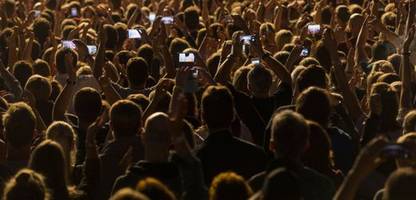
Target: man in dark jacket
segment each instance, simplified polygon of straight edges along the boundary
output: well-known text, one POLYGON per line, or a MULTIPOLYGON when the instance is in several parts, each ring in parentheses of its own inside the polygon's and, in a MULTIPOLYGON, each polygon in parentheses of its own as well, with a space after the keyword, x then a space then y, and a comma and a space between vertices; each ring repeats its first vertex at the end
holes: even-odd
POLYGON ((301 157, 308 144, 309 136, 309 128, 304 117, 301 115, 292 111, 287 110, 275 115, 272 119, 272 123, 270 143, 270 149, 274 154, 274 160, 270 163, 265 171, 256 175, 250 180, 250 184, 255 191, 258 191, 262 186, 267 175, 275 169, 283 167, 292 172, 299 178, 299 186, 304 200, 330 200, 335 193, 335 189, 334 185, 329 178, 307 167, 305 167, 301 161, 301 157))
POLYGON ((155 113, 146 120, 145 127, 145 132, 143 136, 145 151, 145 159, 138 162, 128 169, 126 173, 118 178, 114 184, 112 193, 114 194, 119 190, 125 187, 135 188, 138 182, 148 177, 152 177, 157 179, 170 188, 179 198, 182 192, 182 185, 179 171, 175 164, 169 161, 169 149, 171 142, 170 135, 167 130, 169 126, 169 120, 167 115, 163 113, 155 113))
POLYGON ((227 88, 220 86, 211 86, 205 90, 202 99, 202 115, 209 131, 209 136, 197 151, 197 157, 201 160, 203 168, 205 179, 208 185, 217 174, 226 171, 233 171, 241 175, 246 178, 248 178, 264 169, 266 162, 266 156, 264 151, 255 145, 244 141, 234 137, 229 129, 234 116, 234 104, 232 96, 227 88))

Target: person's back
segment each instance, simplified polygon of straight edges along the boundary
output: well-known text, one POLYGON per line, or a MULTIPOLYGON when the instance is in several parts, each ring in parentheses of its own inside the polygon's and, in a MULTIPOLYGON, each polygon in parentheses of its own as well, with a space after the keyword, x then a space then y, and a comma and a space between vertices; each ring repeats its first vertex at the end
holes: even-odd
POLYGON ((205 181, 208 183, 219 173, 226 171, 233 171, 241 175, 246 178, 248 178, 264 169, 266 161, 266 156, 263 150, 252 144, 233 137, 229 128, 234 116, 234 105, 232 97, 228 90, 224 87, 218 87, 209 87, 204 93, 202 100, 202 115, 206 123, 209 130, 209 136, 197 151, 197 157, 201 160, 205 177, 205 181))
POLYGON ((130 167, 125 174, 119 177, 114 184, 112 193, 114 194, 119 190, 126 187, 135 188, 138 182, 148 177, 156 178, 171 189, 177 196, 181 196, 182 188, 179 171, 176 165, 169 160, 169 148, 171 144, 170 134, 166 129, 169 125, 169 120, 166 114, 158 112, 153 114, 146 120, 145 127, 145 131, 143 135, 143 140, 145 149, 145 156, 144 160, 141 160, 130 167))
POLYGON ((320 200, 331 199, 335 191, 335 187, 331 180, 327 177, 307 167, 305 167, 301 161, 301 157, 308 142, 309 134, 309 128, 304 117, 301 115, 292 111, 282 111, 274 116, 272 119, 272 135, 270 139, 270 150, 275 154, 275 159, 268 165, 267 170, 252 177, 249 184, 255 189, 259 190, 267 175, 277 168, 284 167, 294 172, 298 176, 299 180, 300 189, 305 200, 320 200))

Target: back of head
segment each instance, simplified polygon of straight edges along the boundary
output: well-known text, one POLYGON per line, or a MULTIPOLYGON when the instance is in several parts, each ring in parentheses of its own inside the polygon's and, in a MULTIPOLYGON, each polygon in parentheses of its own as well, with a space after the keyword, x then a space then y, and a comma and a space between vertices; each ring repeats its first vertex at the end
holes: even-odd
POLYGON ((306 119, 314 121, 320 124, 321 126, 326 127, 329 121, 331 110, 329 95, 327 91, 323 89, 316 87, 310 87, 305 90, 300 94, 296 100, 296 111, 303 115, 306 119))
POLYGON ((251 69, 247 75, 248 85, 248 89, 255 95, 259 93, 262 94, 268 94, 273 80, 272 79, 272 72, 268 69, 262 66, 258 65, 255 66, 255 67, 251 69))
POLYGON ((194 30, 198 29, 199 25, 199 10, 196 6, 192 6, 187 8, 186 8, 184 12, 184 21, 186 25, 190 30, 194 30))
POLYGON ((205 121, 209 129, 220 129, 229 128, 232 121, 234 117, 234 105, 233 98, 231 94, 227 88, 222 86, 210 86, 204 91, 201 102, 203 120, 205 121))
POLYGON ((416 184, 416 173, 415 169, 409 168, 400 168, 391 174, 389 178, 387 179, 385 187, 385 191, 383 197, 383 199, 390 200, 409 200, 414 199, 416 195, 416 189, 415 191, 414 187, 416 184))
POLYGON ((129 188, 126 188, 119 190, 116 194, 111 197, 110 200, 149 200, 149 198, 148 198, 144 195, 139 192, 133 190, 129 188))
POLYGON ((142 112, 138 105, 128 100, 120 100, 113 104, 110 110, 110 115, 111 125, 114 135, 116 139, 120 137, 132 136, 138 134, 142 126, 141 119, 142 121, 142 112))
POLYGON ((170 124, 169 122, 169 118, 167 114, 160 112, 156 113, 155 113, 148 117, 145 123, 145 131, 143 136, 144 142, 146 147, 151 147, 156 149, 157 150, 164 150, 168 151, 169 150, 169 146, 171 142, 170 140, 170 136, 167 130, 167 126, 168 128, 170 124))
POLYGON ((63 148, 65 151, 70 150, 71 150, 72 146, 75 145, 76 137, 75 133, 72 127, 67 123, 63 121, 55 121, 47 128, 46 133, 46 138, 56 142, 60 144, 63 148))
POLYGON ((6 183, 2 199, 5 200, 49 200, 49 195, 47 189, 45 185, 43 176, 31 170, 27 169, 22 169, 13 177, 6 183))
POLYGON ((413 111, 408 112, 405 117, 403 121, 403 133, 414 132, 416 131, 416 110, 411 110, 413 111))
POLYGON ((127 74, 130 85, 137 86, 144 86, 148 77, 148 64, 143 58, 137 57, 133 57, 135 58, 130 58, 128 62, 127 63, 127 74))
POLYGON ((27 81, 32 75, 32 68, 31 64, 26 61, 17 61, 13 66, 13 74, 20 83, 22 87, 24 87, 27 81))
POLYGON ((316 66, 310 66, 312 67, 308 67, 299 74, 297 79, 296 82, 299 92, 301 92, 309 87, 314 86, 322 88, 327 88, 327 79, 325 71, 322 67, 316 66))
POLYGON ((175 195, 162 183, 156 179, 152 178, 147 178, 145 179, 140 181, 137 186, 136 189, 147 196, 151 199, 164 200, 176 200, 175 195))
POLYGON ((66 170, 65 161, 63 153, 62 148, 59 144, 50 140, 46 140, 39 145, 38 145, 32 153, 31 158, 29 163, 29 167, 39 173, 45 176, 47 186, 53 191, 53 195, 55 198, 60 197, 68 197, 68 191, 66 187, 66 170))
POLYGON ((309 128, 306 121, 303 116, 295 112, 291 111, 282 111, 274 116, 272 120, 271 137, 270 139, 271 149, 276 155, 291 159, 300 159, 301 155, 305 149, 309 138, 309 128))
POLYGON ((262 190, 262 200, 274 200, 278 199, 293 200, 299 200, 303 199, 302 194, 300 187, 300 182, 296 174, 291 171, 284 168, 278 168, 269 173, 266 178, 262 190))
POLYGON ((308 125, 310 130, 309 145, 307 149, 302 157, 304 164, 309 167, 323 173, 331 166, 330 158, 331 146, 331 141, 325 129, 321 127, 318 123, 312 121, 308 121, 308 125))
POLYGON ((42 17, 43 18, 38 18, 34 21, 33 26, 33 30, 36 40, 39 41, 40 44, 43 44, 46 40, 49 35, 49 31, 51 28, 51 24, 47 19, 42 17))
POLYGON ((26 89, 32 93, 37 101, 41 101, 43 102, 48 101, 51 94, 52 87, 48 79, 39 75, 32 75, 28 80, 25 86, 25 90, 26 89))
POLYGON ((66 69, 65 65, 67 65, 66 61, 65 60, 65 55, 67 54, 71 54, 73 58, 73 61, 72 66, 76 66, 76 65, 78 61, 78 54, 73 50, 69 48, 62 48, 58 49, 55 55, 55 60, 56 68, 59 73, 66 74, 66 69))
POLYGON ((95 89, 87 87, 80 89, 75 95, 74 100, 74 109, 76 114, 80 119, 95 120, 97 117, 101 112, 102 105, 101 100, 101 95, 95 89))
POLYGON ((249 198, 252 194, 252 190, 243 177, 233 172, 225 172, 216 176, 212 182, 209 191, 209 199, 212 200, 245 200, 249 198))
POLYGON ((36 74, 40 75, 44 77, 49 77, 51 75, 49 63, 41 59, 37 59, 33 64, 33 73, 36 74))
POLYGON ((20 102, 20 103, 11 104, 7 112, 3 116, 3 124, 5 132, 5 136, 6 142, 15 148, 27 147, 31 145, 34 134, 36 124, 35 120, 35 116, 30 106, 25 103, 20 102))

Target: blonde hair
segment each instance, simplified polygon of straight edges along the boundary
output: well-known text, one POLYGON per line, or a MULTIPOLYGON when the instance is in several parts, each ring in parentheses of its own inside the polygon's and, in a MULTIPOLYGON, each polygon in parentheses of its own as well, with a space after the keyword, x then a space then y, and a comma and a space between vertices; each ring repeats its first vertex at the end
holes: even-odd
POLYGON ((56 142, 60 145, 61 145, 64 155, 65 160, 65 164, 67 168, 67 173, 69 176, 72 172, 72 164, 74 163, 75 157, 75 153, 76 148, 74 148, 77 139, 75 133, 75 132, 71 126, 67 123, 63 121, 55 121, 47 128, 46 133, 46 139, 49 139, 56 142))
POLYGON ((42 200, 49 200, 49 194, 47 190, 43 176, 30 169, 22 169, 13 177, 5 184, 5 186, 2 198, 4 200, 19 200, 23 199, 42 200))

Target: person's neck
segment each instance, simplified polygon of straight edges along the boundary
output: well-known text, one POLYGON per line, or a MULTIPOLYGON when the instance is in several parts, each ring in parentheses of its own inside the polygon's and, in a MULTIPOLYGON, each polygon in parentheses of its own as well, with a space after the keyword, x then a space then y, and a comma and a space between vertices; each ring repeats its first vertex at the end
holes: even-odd
POLYGON ((19 148, 15 148, 10 145, 7 146, 7 151, 6 160, 11 161, 28 161, 30 157, 30 145, 23 147, 19 148))

